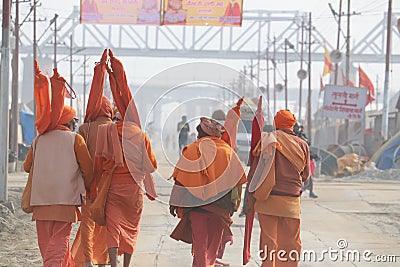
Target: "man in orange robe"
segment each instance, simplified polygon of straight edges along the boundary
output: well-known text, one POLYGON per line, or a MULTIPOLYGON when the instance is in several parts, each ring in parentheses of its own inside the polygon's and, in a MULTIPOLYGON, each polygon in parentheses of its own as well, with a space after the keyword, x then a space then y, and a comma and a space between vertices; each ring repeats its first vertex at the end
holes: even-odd
POLYGON ((197 126, 198 140, 185 147, 172 175, 175 181, 170 200, 170 213, 175 217, 177 213, 181 220, 171 235, 172 238, 192 244, 194 257, 192 266, 199 267, 214 266, 223 234, 228 236, 232 235, 230 228, 232 221, 231 217, 237 209, 240 202, 241 190, 241 185, 246 182, 246 177, 239 159, 232 149, 221 137, 225 130, 221 124, 214 120, 202 117, 200 125, 197 126))
POLYGON ((157 167, 157 162, 151 148, 151 145, 148 137, 140 128, 136 123, 118 120, 115 124, 101 125, 99 129, 96 149, 95 168, 95 176, 99 183, 103 184, 103 188, 109 190, 100 190, 98 198, 101 198, 100 194, 106 192, 107 198, 105 205, 105 222, 107 230, 107 243, 110 259, 111 267, 117 267, 117 255, 124 255, 124 261, 123 266, 128 267, 130 263, 131 257, 135 249, 139 229, 139 225, 143 207, 143 197, 144 193, 142 186, 145 175, 155 171, 157 167), (124 134, 124 152, 127 152, 122 155, 122 138, 124 134))
POLYGON ((85 187, 88 189, 93 177, 92 161, 83 138, 73 132, 76 126, 75 110, 69 106, 61 107, 61 112, 55 128, 44 132, 35 139, 27 155, 24 165, 24 170, 29 173, 33 164, 31 203, 33 210, 32 219, 36 221, 39 248, 43 259, 44 267, 65 266, 74 266, 70 250, 70 235, 73 222, 77 222, 79 213, 77 207, 81 205, 85 196, 85 187))
MULTIPOLYGON (((94 180, 91 185, 91 193, 86 200, 86 204, 82 205, 82 220, 78 237, 74 243, 73 248, 77 250, 76 254, 74 257, 76 267, 84 266, 89 267, 94 265, 91 264, 97 264, 100 266, 104 266, 108 263, 109 259, 108 255, 106 234, 107 232, 106 228, 95 223, 91 216, 89 207, 90 207, 96 196, 97 190, 97 185, 94 180)), ((99 99, 101 103, 100 108, 95 118, 90 118, 90 120, 79 127, 79 134, 85 139, 91 157, 94 158, 96 146, 98 127, 100 125, 112 123, 113 112, 110 100, 106 96, 101 96, 99 99)), ((92 113, 92 108, 94 107, 88 105, 87 114, 92 113)))
POLYGON ((296 122, 295 116, 289 110, 280 110, 274 118, 274 121, 276 129, 275 133, 262 133, 260 141, 255 150, 253 150, 253 155, 260 157, 258 163, 259 165, 253 176, 250 186, 250 191, 249 198, 255 198, 254 208, 258 215, 261 230, 260 237, 260 255, 263 261, 262 266, 267 267, 271 266, 276 267, 284 266, 291 267, 298 266, 301 251, 300 228, 300 203, 301 187, 302 183, 308 179, 310 172, 310 159, 309 148, 306 142, 293 133, 293 127, 296 122), (281 250, 284 251, 284 255, 276 253, 281 250))

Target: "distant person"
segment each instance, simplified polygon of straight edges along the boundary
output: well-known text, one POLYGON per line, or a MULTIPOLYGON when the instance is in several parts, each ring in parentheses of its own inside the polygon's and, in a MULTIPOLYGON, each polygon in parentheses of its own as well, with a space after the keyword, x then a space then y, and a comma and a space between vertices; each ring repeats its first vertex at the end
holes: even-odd
POLYGON ((313 177, 315 174, 315 161, 317 161, 319 159, 317 155, 313 154, 311 154, 310 157, 310 171, 311 173, 309 179, 307 179, 303 184, 302 189, 303 193, 305 190, 309 190, 309 197, 312 198, 318 198, 318 196, 314 193, 313 188, 313 177))
POLYGON ((185 147, 188 143, 188 135, 190 131, 190 128, 188 123, 187 122, 187 117, 185 114, 183 117, 182 115, 182 119, 177 125, 178 138, 179 150, 179 154, 181 157, 183 147, 185 147))
MULTIPOLYGON (((312 198, 318 198, 318 197, 313 191, 313 178, 315 171, 315 162, 318 158, 318 156, 316 155, 311 155, 310 158, 310 171, 311 173, 309 179, 308 179, 303 183, 302 187, 302 191, 309 190, 309 197, 312 198)), ((309 140, 304 131, 304 127, 297 122, 296 123, 293 130, 293 131, 296 135, 302 139, 307 142, 308 145, 312 145, 311 144, 309 140)))
POLYGON ((299 137, 301 138, 310 146, 311 144, 309 140, 304 131, 304 129, 303 125, 302 125, 297 122, 296 123, 293 128, 293 132, 299 137))
POLYGON ((214 119, 221 123, 222 125, 225 122, 226 116, 225 112, 221 109, 217 109, 219 110, 215 110, 212 115, 212 119, 214 119))

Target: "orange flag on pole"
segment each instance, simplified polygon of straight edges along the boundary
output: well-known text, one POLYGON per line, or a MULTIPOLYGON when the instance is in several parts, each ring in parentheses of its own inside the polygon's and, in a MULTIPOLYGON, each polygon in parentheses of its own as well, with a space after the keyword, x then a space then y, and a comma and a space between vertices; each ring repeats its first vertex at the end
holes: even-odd
POLYGON ((362 70, 360 66, 359 67, 359 87, 362 88, 367 88, 368 90, 366 106, 367 105, 371 103, 375 100, 374 96, 375 92, 374 87, 371 81, 364 71, 362 70))
POLYGON ((325 76, 330 73, 334 72, 333 65, 329 55, 329 53, 325 42, 324 45, 325 52, 324 57, 324 63, 323 76, 325 76))

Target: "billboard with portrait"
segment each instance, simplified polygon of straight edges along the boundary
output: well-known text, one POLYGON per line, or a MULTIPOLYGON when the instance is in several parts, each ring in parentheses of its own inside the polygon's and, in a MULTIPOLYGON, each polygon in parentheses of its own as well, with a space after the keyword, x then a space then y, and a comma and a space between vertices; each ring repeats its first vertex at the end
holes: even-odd
POLYGON ((240 26, 242 22, 242 0, 164 0, 163 15, 163 25, 184 25, 207 26, 240 26))
POLYGON ((161 21, 161 10, 162 0, 81 0, 80 19, 81 23, 94 24, 137 24, 160 25, 161 21))

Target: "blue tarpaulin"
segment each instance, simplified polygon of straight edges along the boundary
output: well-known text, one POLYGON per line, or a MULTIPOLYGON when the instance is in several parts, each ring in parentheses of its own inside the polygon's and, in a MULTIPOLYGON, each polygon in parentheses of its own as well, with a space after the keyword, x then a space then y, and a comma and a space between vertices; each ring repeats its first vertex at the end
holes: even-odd
POLYGON ((20 122, 22 129, 23 140, 25 144, 29 145, 33 142, 34 138, 34 115, 25 111, 20 111, 20 122))
POLYGON ((390 139, 375 153, 373 157, 373 161, 375 162, 377 168, 382 170, 389 169, 393 167, 393 161, 399 156, 400 150, 396 150, 400 145, 400 132, 397 133, 397 134, 390 139), (395 154, 396 151, 396 156, 395 154))

